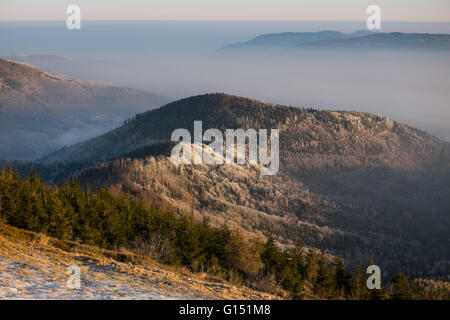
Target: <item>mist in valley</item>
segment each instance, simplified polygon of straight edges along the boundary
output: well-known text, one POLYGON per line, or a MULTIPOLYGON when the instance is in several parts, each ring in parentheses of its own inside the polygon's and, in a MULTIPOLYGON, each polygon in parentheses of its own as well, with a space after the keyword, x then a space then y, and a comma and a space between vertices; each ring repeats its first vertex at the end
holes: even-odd
MULTIPOLYGON (((217 50, 229 44, 243 42, 265 33, 334 30, 350 33, 364 28, 364 23, 236 22, 119 22, 93 22, 85 24, 80 31, 70 31, 54 23, 41 23, 39 29, 31 24, 0 23, 0 40, 3 44, 0 54, 29 63, 45 71, 96 82, 106 82, 128 87, 142 89, 173 99, 177 99, 209 92, 221 92, 258 99, 267 102, 296 106, 324 109, 365 111, 389 117, 424 130, 450 142, 450 83, 447 78, 450 71, 450 52, 431 50, 378 50, 304 49, 282 50, 266 53, 262 51, 251 54, 219 54, 217 50), (14 37, 7 37, 6 33, 13 33, 14 37)), ((384 32, 393 31, 450 33, 450 24, 410 24, 392 23, 385 26, 384 32)), ((59 139, 61 145, 86 139, 86 129, 73 129, 59 139)))

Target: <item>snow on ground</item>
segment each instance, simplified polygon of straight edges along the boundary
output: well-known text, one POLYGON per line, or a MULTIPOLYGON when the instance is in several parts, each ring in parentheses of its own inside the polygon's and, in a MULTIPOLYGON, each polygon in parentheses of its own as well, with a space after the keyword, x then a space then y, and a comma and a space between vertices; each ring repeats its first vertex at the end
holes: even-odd
POLYGON ((88 262, 80 265, 81 272, 80 281, 80 289, 73 288, 69 288, 66 282, 70 275, 69 271, 61 274, 61 270, 55 268, 27 262, 7 260, 0 258, 0 299, 105 299, 192 299, 197 298, 184 293, 179 293, 165 289, 160 289, 158 281, 149 281, 144 278, 114 270, 115 265, 103 266, 90 265, 88 262))
POLYGON ((62 242, 45 236, 14 228, 0 223, 0 299, 136 299, 270 299, 275 298, 268 294, 257 292, 245 287, 236 287, 230 284, 221 282, 212 282, 204 280, 206 275, 198 275, 192 274, 187 271, 166 267, 144 257, 135 255, 126 251, 110 251, 74 243, 62 242), (70 288, 67 282, 73 273, 68 268, 74 265, 78 266, 80 274, 80 289, 70 288), (117 260, 120 255, 121 259, 117 260))

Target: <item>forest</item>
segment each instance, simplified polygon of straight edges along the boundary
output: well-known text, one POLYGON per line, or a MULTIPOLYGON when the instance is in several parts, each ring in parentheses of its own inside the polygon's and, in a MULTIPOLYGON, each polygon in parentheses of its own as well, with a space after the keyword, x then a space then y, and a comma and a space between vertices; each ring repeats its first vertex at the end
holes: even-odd
MULTIPOLYGON (((233 230, 226 227, 211 227, 206 222, 196 223, 189 215, 145 204, 126 194, 117 195, 104 188, 93 191, 82 187, 76 179, 64 182, 61 186, 48 186, 32 170, 24 179, 10 167, 5 167, 0 173, 0 222, 60 239, 111 249, 125 248, 139 254, 145 255, 164 264, 187 268, 193 272, 206 272, 226 281, 289 298, 350 299, 413 299, 436 298, 436 294, 428 294, 419 283, 400 271, 393 279, 383 282, 381 290, 367 290, 365 268, 360 263, 355 274, 350 273, 344 261, 338 257, 330 259, 328 254, 303 247, 300 243, 290 247, 280 247, 272 236, 265 239, 256 237, 248 238, 239 229, 233 230)), ((448 291, 439 293, 438 298, 448 299, 448 291)))

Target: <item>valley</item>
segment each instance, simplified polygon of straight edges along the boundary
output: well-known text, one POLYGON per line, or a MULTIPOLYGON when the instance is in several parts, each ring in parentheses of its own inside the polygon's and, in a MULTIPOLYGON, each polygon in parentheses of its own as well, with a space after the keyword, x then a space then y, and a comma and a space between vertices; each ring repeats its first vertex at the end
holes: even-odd
POLYGON ((51 151, 95 136, 105 132, 121 124, 124 120, 138 112, 151 109, 169 101, 169 99, 145 91, 121 87, 109 84, 99 84, 46 73, 39 70, 27 64, 0 59, 0 159, 11 160, 34 160, 51 151))

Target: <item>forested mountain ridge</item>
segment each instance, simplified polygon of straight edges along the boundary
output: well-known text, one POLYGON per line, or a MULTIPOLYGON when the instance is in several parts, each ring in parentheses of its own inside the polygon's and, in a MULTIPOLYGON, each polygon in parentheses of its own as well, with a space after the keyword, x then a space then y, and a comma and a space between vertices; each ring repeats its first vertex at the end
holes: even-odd
POLYGON ((56 109, 69 108, 90 111, 89 109, 96 105, 103 106, 108 106, 113 110, 118 107, 126 104, 133 108, 141 104, 146 98, 149 108, 160 103, 167 102, 165 98, 140 90, 121 87, 110 84, 100 84, 64 77, 43 72, 27 64, 0 59, 0 89, 1 91, 0 100, 2 104, 2 111, 10 113, 31 112, 35 112, 47 108, 56 109))
POLYGON ((324 48, 367 49, 401 49, 405 50, 412 49, 439 50, 450 50, 450 35, 446 34, 411 33, 392 32, 390 33, 375 33, 363 36, 364 37, 355 37, 336 40, 337 39, 329 39, 312 43, 298 44, 296 48, 300 49, 305 47, 324 48))
POLYGON ((155 107, 167 102, 168 99, 145 91, 121 87, 110 84, 99 84, 42 72, 38 69, 26 64, 0 59, 0 159, 15 160, 32 160, 60 147, 84 140, 107 131, 117 126, 125 119, 135 114, 155 107))
POLYGON ((251 99, 222 94, 206 94, 175 101, 155 110, 136 115, 122 126, 101 136, 79 144, 59 150, 42 158, 42 162, 88 161, 103 161, 112 159, 138 148, 161 142, 168 142, 174 129, 185 128, 192 132, 194 120, 203 121, 203 129, 216 128, 221 130, 243 128, 279 128, 281 132, 280 149, 289 155, 294 152, 304 154, 313 154, 321 159, 320 163, 306 164, 307 158, 303 159, 305 167, 317 167, 334 166, 345 167, 359 165, 373 165, 393 168, 414 169, 439 168, 446 169, 450 166, 446 160, 450 157, 450 145, 426 133, 390 119, 367 113, 343 111, 326 111, 300 108, 264 103, 251 99), (330 158, 340 156, 339 161, 330 158))
POLYGON ((257 56, 263 54, 279 54, 300 51, 308 48, 325 49, 370 49, 374 50, 379 49, 395 49, 408 50, 412 49, 441 50, 450 50, 450 36, 446 34, 414 33, 390 32, 373 32, 366 30, 362 30, 347 34, 336 31, 304 32, 287 32, 271 34, 264 34, 245 42, 228 45, 218 50, 217 53, 224 55, 234 55, 238 57, 243 54, 249 54, 257 56))
POLYGON ((401 267, 410 272, 428 272, 435 275, 448 273, 448 232, 450 224, 450 186, 450 149, 448 144, 426 133, 390 119, 367 113, 340 111, 327 111, 281 106, 223 94, 209 94, 176 101, 158 109, 138 115, 120 127, 104 135, 46 156, 43 163, 81 161, 106 162, 83 173, 80 178, 82 182, 95 188, 107 186, 134 194, 147 203, 155 203, 184 212, 192 212, 196 218, 217 225, 241 226, 251 234, 275 235, 281 243, 290 243, 299 240, 308 246, 322 249, 343 256, 350 262, 366 261, 372 252, 388 273, 401 267), (164 146, 169 140, 173 130, 184 127, 192 132, 194 120, 203 120, 203 129, 280 128, 280 171, 275 177, 261 177, 256 167, 235 165, 227 166, 175 166, 167 157, 170 148, 164 146))
POLYGON ((258 50, 266 51, 263 50, 283 50, 306 44, 330 40, 338 40, 364 36, 373 33, 373 32, 366 30, 362 30, 347 34, 336 31, 302 32, 286 32, 260 35, 248 41, 241 43, 232 44, 219 49, 216 53, 222 54, 249 53, 258 53, 258 50))

